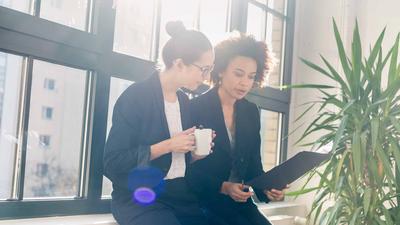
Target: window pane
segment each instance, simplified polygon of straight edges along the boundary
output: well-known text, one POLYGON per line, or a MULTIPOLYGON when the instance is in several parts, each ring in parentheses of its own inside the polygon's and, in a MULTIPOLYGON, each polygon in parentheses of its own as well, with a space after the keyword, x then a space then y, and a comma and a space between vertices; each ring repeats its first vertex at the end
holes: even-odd
POLYGON ((261 138, 261 153, 263 168, 266 171, 270 170, 279 163, 280 143, 281 138, 281 134, 282 114, 275 112, 262 109, 261 110, 260 118, 261 122, 261 128, 260 132, 261 138))
POLYGON ((85 71, 40 61, 34 61, 28 131, 27 159, 25 177, 24 198, 57 197, 73 197, 77 196, 79 183, 79 178, 80 158, 82 147, 86 86, 87 72, 85 71), (57 84, 57 91, 50 91, 43 87, 44 80, 49 78, 53 79, 57 84), (52 116, 51 120, 42 117, 42 107, 52 107, 52 116))
POLYGON ((81 30, 86 30, 87 17, 88 7, 88 0, 42 0, 40 8, 40 17, 49 20, 68 26, 81 30))
POLYGON ((265 5, 271 9, 272 9, 283 14, 286 14, 286 0, 255 0, 258 2, 264 5, 265 5))
POLYGON ((1 6, 13 9, 21 12, 28 13, 29 13, 30 9, 31 0, 0 0, 0 6, 1 6))
POLYGON ((285 28, 285 24, 283 20, 269 13, 267 15, 266 33, 265 40, 268 44, 272 52, 275 59, 275 62, 273 70, 270 73, 267 78, 267 85, 274 87, 278 87, 278 86, 282 85, 283 62, 284 50, 285 28))
POLYGON ((199 27, 200 31, 204 32, 209 39, 210 39, 213 44, 217 43, 223 39, 225 34, 228 30, 228 26, 229 6, 230 0, 220 0, 216 1, 212 0, 202 0, 200 3, 200 18, 199 27))
POLYGON ((247 33, 254 35, 257 40, 262 40, 266 41, 269 47, 273 54, 274 60, 274 66, 272 71, 268 75, 266 81, 266 85, 276 88, 278 88, 282 85, 283 81, 282 80, 284 48, 285 30, 285 22, 280 18, 275 16, 270 13, 267 13, 262 9, 252 4, 249 4, 248 12, 247 29, 247 33))
POLYGON ((196 27, 195 24, 198 13, 198 8, 199 4, 198 0, 169 0, 167 1, 162 1, 161 18, 160 34, 159 53, 159 59, 162 59, 161 55, 162 49, 166 42, 169 40, 170 36, 166 33, 165 26, 167 22, 179 20, 182 21, 187 29, 192 29, 196 27))
POLYGON ((1 80, 0 89, 0 199, 7 199, 11 197, 12 179, 18 137, 17 136, 18 116, 20 96, 20 91, 23 59, 22 57, 0 52, 0 82, 1 80))
POLYGON ((270 8, 283 14, 286 14, 286 0, 266 0, 267 2, 267 6, 270 8))
POLYGON ((153 20, 156 8, 155 4, 155 0, 127 0, 125 1, 118 1, 116 8, 116 14, 114 38, 114 51, 145 59, 151 59, 151 53, 153 30, 153 20), (134 15, 134 18, 131 16, 134 15))
MULTIPOLYGON (((110 85, 109 104, 108 112, 107 131, 107 138, 112 124, 112 115, 114 106, 118 98, 125 89, 129 87, 133 82, 131 81, 113 77, 112 76, 110 85)), ((102 196, 105 197, 109 197, 111 193, 112 189, 111 181, 103 175, 103 181, 102 196)))
POLYGON ((248 4, 248 8, 247 29, 247 34, 252 34, 258 40, 263 40, 265 36, 266 20, 266 15, 265 11, 261 8, 256 6, 253 4, 248 4))

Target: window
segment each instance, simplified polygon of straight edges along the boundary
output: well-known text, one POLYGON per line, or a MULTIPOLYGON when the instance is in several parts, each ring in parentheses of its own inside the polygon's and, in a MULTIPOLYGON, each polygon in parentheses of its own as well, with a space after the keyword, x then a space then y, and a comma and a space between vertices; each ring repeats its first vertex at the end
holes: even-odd
POLYGON ((50 147, 50 143, 51 137, 48 135, 39 135, 39 146, 42 148, 48 149, 50 147))
MULTIPOLYGON (((111 123, 112 109, 119 94, 133 82, 141 80, 154 70, 154 63, 160 56, 159 51, 169 37, 165 31, 165 23, 169 20, 182 20, 187 27, 202 30, 214 44, 225 36, 225 30, 236 29, 246 33, 246 21, 253 20, 247 30, 256 33, 256 29, 251 30, 252 25, 260 27, 259 38, 269 41, 277 59, 283 58, 284 51, 290 55, 284 58, 291 59, 290 48, 284 48, 286 36, 292 38, 294 20, 287 23, 288 18, 293 18, 293 1, 275 0, 217 0, 147 0, 0 0, 0 40, 0 78, 0 219, 44 216, 101 213, 109 213, 111 184, 102 174, 104 146, 111 123), (257 18, 247 13, 251 4, 260 9, 257 18), (14 10, 32 15, 25 15, 14 10)), ((267 87, 251 94, 266 114, 280 115, 263 123, 263 131, 287 136, 287 115, 289 111, 289 98, 284 96, 284 91, 272 88, 277 83, 282 82, 282 67, 289 71, 283 60, 275 73, 278 77, 267 87), (267 126, 279 123, 279 129, 272 131, 267 126)), ((272 146, 264 144, 263 152, 276 150, 276 158, 285 158, 285 140, 272 146)), ((263 159, 275 159, 270 157, 263 153, 263 159)))
POLYGON ((63 0, 50 0, 51 7, 59 9, 63 8, 62 7, 63 0))
POLYGON ((266 14, 264 10, 263 9, 252 4, 249 4, 248 7, 247 29, 247 33, 250 34, 254 35, 255 39, 262 40, 266 37, 264 35, 266 27, 266 14))
POLYGON ((55 80, 53 79, 45 78, 44 81, 44 88, 50 90, 54 90, 55 88, 55 80))
MULTIPOLYGON (((124 90, 125 91, 133 82, 131 81, 113 77, 112 76, 110 86, 109 101, 108 110, 107 131, 107 137, 112 125, 112 114, 114 106, 118 98, 124 90)), ((102 197, 105 198, 109 198, 111 194, 112 189, 112 185, 110 180, 104 176, 103 175, 103 180, 102 197)))
POLYGON ((210 39, 210 40, 215 43, 223 38, 229 26, 230 4, 230 0, 221 0, 217 1, 207 0, 179 0, 159 1, 153 0, 149 1, 134 0, 130 1, 116 1, 116 19, 114 37, 114 51, 149 60, 155 60, 155 56, 158 55, 158 60, 162 59, 160 55, 162 48, 170 37, 168 35, 165 30, 165 26, 168 21, 181 20, 188 29, 198 29, 204 32, 210 39), (159 28, 156 25, 157 19, 157 15, 161 15, 159 28), (135 20, 131 20, 131 15, 135 15, 135 20), (158 32, 159 36, 154 34, 158 32), (155 49, 157 45, 159 49, 155 49))
POLYGON ((270 170, 278 164, 279 164, 280 152, 281 133, 282 115, 279 113, 267 110, 261 109, 260 115, 261 131, 260 129, 261 143, 261 153, 263 168, 266 171, 270 170))
POLYGON ((26 13, 29 13, 31 1, 33 0, 0 0, 0 6, 6 7, 11 9, 26 13))
POLYGON ((267 1, 266 5, 270 8, 278 12, 286 15, 286 9, 287 11, 286 5, 287 7, 286 0, 267 0, 267 1))
POLYGON ((127 1, 118 1, 116 8, 116 14, 114 38, 114 51, 145 59, 151 59, 152 55, 152 47, 154 23, 156 10, 155 0, 149 0, 145 1, 141 0, 131 0, 127 1), (132 15, 135 15, 135 19, 132 19, 132 15))
POLYGON ((1 126, 1 117, 2 113, 3 105, 5 90, 6 87, 5 86, 6 68, 6 54, 0 52, 0 128, 1 126))
POLYGON ((81 30, 87 30, 88 28, 89 12, 89 6, 90 0, 49 0, 43 1, 40 1, 40 17, 55 22, 71 27, 81 30))
POLYGON ((205 33, 208 38, 210 39, 213 44, 215 44, 222 40, 226 35, 229 30, 230 22, 229 24, 230 14, 230 0, 220 0, 216 1, 210 0, 200 0, 200 13, 199 26, 199 30, 205 33))
POLYGON ((159 40, 158 59, 161 63, 161 55, 162 49, 165 44, 170 38, 165 29, 166 23, 169 21, 174 21, 178 20, 182 21, 187 29, 192 29, 196 27, 195 24, 198 13, 198 7, 199 3, 198 0, 169 0, 167 5, 162 3, 161 12, 160 36, 159 40))
POLYGON ((0 52, 0 61, 1 62, 0 68, 3 72, 0 75, 5 82, 3 87, 0 88, 4 91, 0 93, 0 199, 10 199, 12 194, 12 189, 14 165, 16 155, 15 152, 19 140, 18 127, 18 120, 19 108, 18 104, 20 100, 20 88, 22 80, 23 58, 19 56, 0 52))
POLYGON ((28 131, 28 149, 26 163, 24 194, 24 198, 63 197, 73 197, 78 195, 80 159, 83 149, 82 149, 84 137, 83 126, 85 123, 85 108, 87 72, 82 70, 72 68, 37 60, 33 61, 33 72, 30 106, 41 105, 52 105, 51 111, 47 106, 44 111, 45 117, 53 114, 54 109, 60 114, 53 118, 51 123, 47 123, 40 119, 44 114, 35 107, 30 108, 28 131), (59 85, 58 91, 49 93, 44 90, 41 85, 43 80, 49 74, 58 74, 54 78, 59 85), (47 175, 43 177, 37 177, 35 173, 37 163, 48 164, 49 171, 47 175), (38 140, 35 134, 40 134, 38 140), (47 149, 50 151, 44 151, 41 149, 47 149))
POLYGON ((41 177, 47 176, 48 172, 48 164, 46 163, 39 163, 35 166, 37 166, 36 171, 36 176, 41 177))
POLYGON ((49 107, 44 107, 46 106, 42 107, 42 119, 44 119, 51 120, 53 116, 53 108, 49 107))
POLYGON ((272 0, 266 0, 264 1, 252 1, 248 4, 247 21, 247 33, 254 35, 256 39, 266 41, 274 57, 274 70, 270 72, 266 80, 267 85, 274 88, 279 88, 283 83, 283 68, 284 44, 286 25, 285 20, 286 16, 278 12, 284 13, 286 10, 285 1, 281 0, 276 1, 272 0), (261 4, 258 2, 264 2, 261 4))

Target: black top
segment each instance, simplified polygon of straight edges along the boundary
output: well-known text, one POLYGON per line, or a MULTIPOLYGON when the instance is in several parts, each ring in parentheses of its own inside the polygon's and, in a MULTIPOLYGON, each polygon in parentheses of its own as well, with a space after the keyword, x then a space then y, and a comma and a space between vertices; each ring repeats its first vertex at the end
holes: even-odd
MULTIPOLYGON (((128 187, 128 175, 134 169, 149 166, 159 169, 165 178, 171 164, 171 153, 166 154, 154 160, 150 160, 150 146, 154 144, 170 138, 167 122, 164 109, 164 101, 158 71, 148 79, 144 81, 133 84, 124 91, 118 99, 114 108, 111 128, 105 148, 104 159, 104 174, 113 182, 113 200, 121 200, 126 201, 132 197, 128 187)), ((191 120, 189 114, 189 98, 181 91, 177 92, 180 108, 182 126, 183 130, 190 128, 191 120)), ((140 177, 135 183, 145 182, 146 177, 140 177)), ((188 166, 190 154, 186 154, 186 162, 188 166)))
MULTIPOLYGON (((193 120, 196 125, 201 125, 205 128, 212 128, 216 133, 216 137, 214 140, 215 146, 212 154, 201 160, 195 162, 188 169, 186 178, 190 186, 203 200, 208 198, 211 199, 220 195, 221 186, 224 181, 228 181, 232 169, 235 174, 240 179, 245 181, 250 180, 264 173, 261 160, 260 151, 261 140, 260 137, 260 118, 258 109, 256 105, 244 99, 236 101, 235 106, 235 115, 234 119, 235 125, 235 147, 231 149, 230 143, 225 123, 221 104, 217 88, 213 88, 208 92, 192 100, 190 105, 193 120)), ((265 194, 260 190, 254 189, 260 201, 269 201, 265 194)))

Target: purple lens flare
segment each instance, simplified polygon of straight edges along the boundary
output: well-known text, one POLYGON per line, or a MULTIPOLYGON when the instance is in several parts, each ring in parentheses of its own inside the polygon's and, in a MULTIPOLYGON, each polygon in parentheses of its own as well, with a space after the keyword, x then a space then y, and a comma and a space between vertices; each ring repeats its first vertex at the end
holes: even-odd
POLYGON ((155 198, 156 198, 156 194, 155 193, 152 189, 144 187, 139 187, 141 188, 137 188, 134 192, 134 200, 139 203, 144 204, 149 204, 153 202, 154 202, 155 198))

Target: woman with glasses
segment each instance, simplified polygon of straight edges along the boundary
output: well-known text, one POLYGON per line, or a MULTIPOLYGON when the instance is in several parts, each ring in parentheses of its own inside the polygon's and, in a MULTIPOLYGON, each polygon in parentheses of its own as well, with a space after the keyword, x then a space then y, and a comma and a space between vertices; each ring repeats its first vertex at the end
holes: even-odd
MULTIPOLYGON (((262 166, 260 154, 260 118, 257 106, 244 98, 253 87, 260 87, 264 80, 266 74, 270 69, 271 56, 265 43, 256 40, 251 36, 242 35, 222 41, 215 48, 215 66, 211 74, 214 87, 209 91, 201 96, 191 100, 192 117, 196 124, 201 124, 206 128, 210 128, 216 132, 215 144, 213 152, 205 158, 192 164, 188 170, 187 179, 190 186, 198 195, 207 212, 214 223, 234 225, 266 225, 270 223, 258 210, 250 198, 254 193, 243 183, 264 173, 262 166)), ((273 200, 283 200, 284 193, 280 190, 254 190, 259 200, 267 202, 273 200)))
POLYGON ((206 221, 202 211, 200 210, 196 196, 190 192, 184 179, 186 168, 194 159, 191 154, 195 143, 192 124, 189 112, 189 101, 187 97, 180 89, 185 88, 193 91, 200 85, 209 74, 214 62, 214 53, 211 43, 204 34, 193 30, 186 30, 182 22, 169 22, 165 28, 171 37, 162 49, 162 58, 166 68, 161 71, 157 71, 146 80, 132 85, 123 92, 116 103, 113 112, 112 125, 105 148, 104 163, 104 174, 113 182, 112 203, 112 214, 120 225, 205 225, 206 221))

